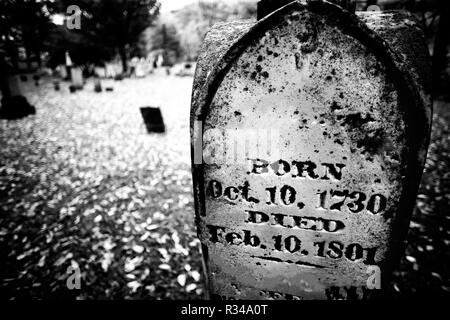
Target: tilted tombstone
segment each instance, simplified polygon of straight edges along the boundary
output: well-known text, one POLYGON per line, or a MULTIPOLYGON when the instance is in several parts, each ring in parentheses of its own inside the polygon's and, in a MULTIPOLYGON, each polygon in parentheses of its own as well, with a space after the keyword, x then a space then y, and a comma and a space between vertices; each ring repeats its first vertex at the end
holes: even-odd
POLYGON ((431 120, 431 103, 429 81, 429 59, 422 32, 411 15, 405 12, 367 12, 354 14, 326 1, 294 1, 256 22, 225 23, 213 27, 206 37, 198 61, 193 90, 191 114, 191 137, 196 221, 204 258, 210 296, 220 299, 363 299, 372 295, 372 289, 385 288, 391 272, 402 252, 428 145, 431 120))
POLYGON ((67 69, 65 65, 58 65, 56 69, 56 71, 60 78, 64 80, 68 78, 68 74, 67 69))
POLYGON ((148 133, 165 133, 166 128, 164 122, 161 111, 159 107, 141 107, 140 110, 148 133))
POLYGON ((104 67, 95 67, 95 75, 98 77, 102 78, 106 78, 107 76, 106 72, 106 68, 104 67))

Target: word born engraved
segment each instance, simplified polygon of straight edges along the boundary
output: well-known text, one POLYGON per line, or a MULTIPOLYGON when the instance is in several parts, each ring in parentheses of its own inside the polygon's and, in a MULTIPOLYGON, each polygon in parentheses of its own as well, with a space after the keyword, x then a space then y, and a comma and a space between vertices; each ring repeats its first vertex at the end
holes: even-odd
POLYGON ((272 172, 276 175, 281 177, 291 173, 291 176, 295 178, 309 178, 315 180, 334 180, 339 181, 342 179, 343 169, 347 166, 344 164, 340 164, 322 163, 319 165, 311 161, 295 161, 289 162, 281 159, 270 164, 268 161, 260 159, 249 159, 251 162, 251 171, 247 174, 262 174, 272 172))

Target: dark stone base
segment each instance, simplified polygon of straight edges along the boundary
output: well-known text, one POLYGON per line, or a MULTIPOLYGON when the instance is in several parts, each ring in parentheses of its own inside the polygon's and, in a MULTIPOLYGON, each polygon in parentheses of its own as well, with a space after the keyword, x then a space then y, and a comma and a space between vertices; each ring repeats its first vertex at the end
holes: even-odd
POLYGON ((36 114, 36 110, 34 106, 30 105, 26 98, 23 96, 16 96, 8 98, 2 98, 1 102, 0 115, 0 119, 14 120, 23 118, 29 115, 36 114))

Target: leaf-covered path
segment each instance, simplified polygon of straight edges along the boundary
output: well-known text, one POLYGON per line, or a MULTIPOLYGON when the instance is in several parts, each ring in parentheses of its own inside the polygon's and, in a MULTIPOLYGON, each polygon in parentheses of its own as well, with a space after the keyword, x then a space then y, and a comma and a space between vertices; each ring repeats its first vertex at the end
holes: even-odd
POLYGON ((57 93, 49 80, 36 89, 31 83, 26 84, 29 101, 36 106, 38 115, 17 121, 0 121, 0 240, 1 246, 0 279, 1 295, 7 298, 170 298, 199 298, 202 294, 201 263, 194 225, 193 203, 190 170, 189 109, 192 78, 153 76, 145 79, 130 79, 105 84, 114 86, 114 92, 93 93, 93 83, 88 83, 84 90, 71 95, 65 83, 57 93), (144 127, 139 106, 161 106, 167 129, 166 135, 148 135, 144 127), (81 290, 67 290, 66 279, 71 275, 69 266, 78 267, 81 271, 81 290))

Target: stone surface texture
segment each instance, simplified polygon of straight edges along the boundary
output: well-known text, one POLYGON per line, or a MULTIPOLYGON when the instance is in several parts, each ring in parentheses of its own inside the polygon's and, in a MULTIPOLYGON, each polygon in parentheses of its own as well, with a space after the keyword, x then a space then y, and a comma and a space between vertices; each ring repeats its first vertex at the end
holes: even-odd
POLYGON ((209 279, 210 292, 215 299, 332 299, 341 295, 339 289, 356 298, 367 297, 372 271, 381 268, 381 281, 385 282, 402 246, 425 157, 431 116, 428 57, 417 25, 409 15, 404 13, 368 13, 353 15, 332 4, 319 2, 307 3, 294 2, 259 22, 226 23, 213 28, 206 38, 198 64, 194 83, 191 114, 191 141, 199 139, 199 132, 194 130, 194 121, 202 121, 203 147, 222 151, 224 158, 211 164, 195 165, 193 169, 197 222, 209 279), (240 161, 234 152, 239 144, 255 148, 240 161))

